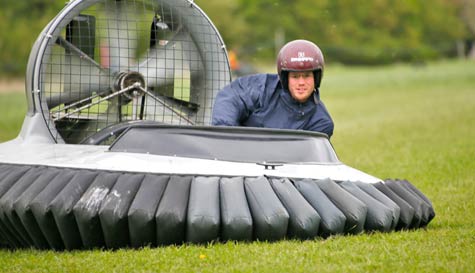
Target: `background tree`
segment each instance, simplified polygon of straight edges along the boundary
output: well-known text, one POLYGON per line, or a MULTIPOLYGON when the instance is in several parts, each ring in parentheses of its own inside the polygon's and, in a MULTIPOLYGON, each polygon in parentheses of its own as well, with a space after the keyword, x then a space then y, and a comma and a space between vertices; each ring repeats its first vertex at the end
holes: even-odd
MULTIPOLYGON (((277 50, 287 41, 298 38, 315 41, 323 50, 328 61, 349 64, 381 64, 397 62, 421 62, 441 58, 453 57, 457 55, 457 42, 466 41, 468 45, 473 44, 475 33, 475 0, 369 0, 365 1, 347 0, 258 0, 195 0, 216 25, 229 49, 234 49, 241 60, 253 62, 273 62, 277 50)), ((65 0, 32 0, 26 1, 4 0, 0 13, 0 75, 23 75, 31 47, 41 30, 65 6, 65 0)), ((475 55, 475 48, 471 54, 475 55)))
POLYGON ((270 58, 274 51, 270 45, 276 30, 283 30, 287 40, 302 38, 313 40, 321 46, 327 57, 333 60, 349 64, 377 64, 401 61, 422 61, 454 55, 456 45, 455 41, 464 35, 463 25, 456 15, 456 5, 446 0, 435 0, 430 2, 419 0, 373 0, 364 2, 351 0, 313 1, 309 0, 281 1, 267 1, 237 0, 241 9, 241 16, 245 16, 245 21, 253 27, 251 33, 242 36, 241 44, 251 47, 254 45, 255 51, 259 58, 270 58))
POLYGON ((2 0, 3 5, 0 11, 0 74, 12 74, 14 75, 23 74, 26 68, 26 65, 31 47, 41 31, 54 16, 64 5, 65 1, 37 0, 22 1, 14 0, 2 0))
POLYGON ((454 5, 456 5, 458 9, 458 16, 459 18, 465 26, 467 31, 467 34, 465 38, 463 49, 468 58, 475 59, 475 0, 454 0, 454 5))

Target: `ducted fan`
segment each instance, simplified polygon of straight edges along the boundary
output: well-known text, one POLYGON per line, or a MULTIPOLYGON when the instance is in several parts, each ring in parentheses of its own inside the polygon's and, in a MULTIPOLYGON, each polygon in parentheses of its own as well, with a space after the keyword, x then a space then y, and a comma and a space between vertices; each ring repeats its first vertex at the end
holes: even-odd
POLYGON ((174 125, 209 125, 213 100, 217 91, 230 81, 229 65, 226 51, 221 37, 209 19, 192 1, 158 0, 77 0, 69 3, 44 30, 36 42, 30 55, 27 85, 27 91, 31 92, 30 107, 41 112, 56 143, 78 143, 105 128, 115 124, 138 120, 151 121, 174 125))

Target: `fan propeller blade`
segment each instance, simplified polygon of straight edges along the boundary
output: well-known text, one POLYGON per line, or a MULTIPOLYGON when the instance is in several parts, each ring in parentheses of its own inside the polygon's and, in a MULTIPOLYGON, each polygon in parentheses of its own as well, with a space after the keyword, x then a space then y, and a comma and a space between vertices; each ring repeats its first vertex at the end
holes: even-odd
MULTIPOLYGON (((199 78, 203 70, 201 59, 195 45, 188 34, 180 30, 164 45, 156 45, 148 51, 144 59, 138 63, 138 72, 144 75, 148 86, 154 90, 156 98, 151 97, 145 94, 145 102, 144 111, 146 119, 156 119, 153 117, 160 117, 162 122, 170 124, 193 125, 192 118, 200 105, 194 105, 197 107, 186 107, 183 103, 187 101, 181 96, 184 96, 190 99, 191 95, 191 90, 183 92, 188 94, 166 94, 175 98, 173 99, 160 95, 162 88, 175 84, 179 82, 183 85, 191 86, 192 79, 199 78), (156 97, 161 99, 157 103, 156 97)), ((173 89, 177 89, 175 85, 173 89)))
POLYGON ((183 73, 202 73, 202 62, 195 45, 188 34, 180 30, 165 46, 155 46, 149 51, 145 57, 145 59, 139 62, 138 70, 147 80, 147 86, 154 87, 155 91, 161 87, 173 84, 176 79, 190 78, 183 73))
POLYGON ((57 44, 65 48, 65 60, 58 65, 52 66, 52 75, 61 75, 61 80, 51 80, 50 84, 63 83, 62 90, 61 92, 52 94, 47 99, 47 104, 50 109, 62 104, 67 104, 81 100, 92 96, 94 92, 99 93, 106 92, 110 87, 112 78, 108 70, 103 68, 79 49, 62 38, 58 38, 57 44))
POLYGON ((115 72, 127 70, 130 67, 135 65, 135 56, 138 44, 137 39, 137 33, 139 29, 134 11, 134 6, 127 4, 127 1, 113 0, 107 1, 105 7, 108 18, 107 23, 110 69, 115 72))

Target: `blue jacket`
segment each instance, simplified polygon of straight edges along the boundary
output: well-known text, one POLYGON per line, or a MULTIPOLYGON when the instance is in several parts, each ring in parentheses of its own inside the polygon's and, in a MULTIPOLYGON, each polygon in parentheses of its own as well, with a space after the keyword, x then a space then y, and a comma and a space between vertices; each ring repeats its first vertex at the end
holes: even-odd
POLYGON ((242 77, 232 82, 217 93, 213 110, 212 119, 212 125, 238 126, 259 127, 306 130, 313 131, 322 132, 331 137, 333 133, 334 124, 326 108, 320 99, 318 89, 308 101, 304 103, 300 103, 294 100, 288 91, 283 89, 277 74, 258 74, 249 76, 242 77))

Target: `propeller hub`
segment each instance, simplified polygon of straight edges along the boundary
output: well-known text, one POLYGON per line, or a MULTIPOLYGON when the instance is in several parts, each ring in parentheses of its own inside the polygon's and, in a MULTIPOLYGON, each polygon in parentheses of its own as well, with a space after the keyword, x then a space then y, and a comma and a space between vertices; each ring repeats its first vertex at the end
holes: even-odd
POLYGON ((120 72, 118 76, 114 87, 117 91, 120 90, 133 86, 137 83, 146 90, 146 82, 144 77, 141 73, 134 71, 129 71, 127 72, 120 72))
POLYGON ((129 99, 131 99, 135 96, 140 95, 142 95, 142 93, 138 87, 142 87, 143 89, 147 89, 146 82, 144 77, 141 73, 134 71, 126 71, 128 72, 123 72, 119 73, 117 77, 114 85, 114 89, 115 91, 119 91, 127 88, 134 87, 129 91, 122 94, 129 99))

